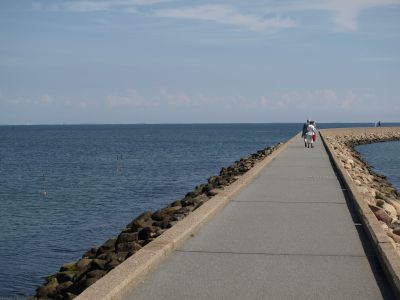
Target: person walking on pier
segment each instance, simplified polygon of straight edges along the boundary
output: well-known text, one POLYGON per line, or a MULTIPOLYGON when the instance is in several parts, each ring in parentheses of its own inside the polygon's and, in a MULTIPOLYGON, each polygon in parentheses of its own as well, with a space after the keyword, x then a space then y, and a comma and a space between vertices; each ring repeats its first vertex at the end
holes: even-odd
POLYGON ((309 148, 311 147, 312 149, 314 146, 314 142, 315 140, 314 135, 316 136, 317 131, 314 125, 314 122, 312 121, 310 121, 308 126, 307 127, 307 131, 305 135, 306 142, 305 146, 309 148))
POLYGON ((317 129, 316 122, 315 121, 311 121, 312 125, 314 126, 315 130, 313 133, 313 143, 317 142, 316 141, 316 138, 317 134, 316 136, 317 129))
POLYGON ((307 120, 306 123, 303 124, 302 133, 301 137, 304 139, 305 147, 307 147, 307 140, 306 138, 307 128, 309 124, 309 120, 307 120))

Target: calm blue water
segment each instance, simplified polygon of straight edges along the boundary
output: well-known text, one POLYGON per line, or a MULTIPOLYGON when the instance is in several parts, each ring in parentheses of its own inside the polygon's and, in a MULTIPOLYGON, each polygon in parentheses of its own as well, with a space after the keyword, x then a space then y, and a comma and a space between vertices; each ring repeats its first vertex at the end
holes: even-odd
POLYGON ((364 159, 376 172, 384 175, 388 177, 389 181, 395 186, 397 190, 400 190, 400 141, 396 141, 392 142, 388 142, 362 145, 355 148, 361 154, 364 159))
MULTIPOLYGON (((182 197, 196 185, 205 182, 210 175, 217 174, 221 167, 230 165, 234 161, 267 146, 286 140, 301 130, 301 124, 234 124, 210 125, 85 125, 53 126, 0 126, 0 297, 33 295, 35 287, 43 283, 43 277, 57 271, 61 264, 78 259, 89 247, 101 244, 108 238, 115 235, 136 216, 145 210, 154 210, 182 197), (45 189, 49 196, 45 199, 41 194, 45 189)), ((367 124, 319 124, 319 128, 364 126, 367 124)))

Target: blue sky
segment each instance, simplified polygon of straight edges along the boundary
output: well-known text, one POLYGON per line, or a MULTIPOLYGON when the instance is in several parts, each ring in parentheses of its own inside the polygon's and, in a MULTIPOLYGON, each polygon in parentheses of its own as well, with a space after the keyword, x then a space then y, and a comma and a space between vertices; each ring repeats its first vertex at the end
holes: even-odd
POLYGON ((307 118, 313 118, 320 122, 349 122, 400 121, 400 0, 377 0, 217 1, 131 0, 99 1, 13 1, 1 0, 0 5, 0 124, 138 123, 301 122, 307 118))

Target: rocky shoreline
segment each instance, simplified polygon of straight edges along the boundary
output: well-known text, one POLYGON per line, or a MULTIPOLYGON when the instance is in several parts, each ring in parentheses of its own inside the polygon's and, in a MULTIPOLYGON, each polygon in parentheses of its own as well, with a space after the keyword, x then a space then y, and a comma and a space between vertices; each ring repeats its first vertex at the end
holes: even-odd
POLYGON ((324 133, 325 140, 330 145, 333 150, 334 154, 339 160, 346 171, 357 187, 358 191, 366 202, 371 210, 375 215, 384 231, 392 243, 398 255, 400 255, 400 191, 397 191, 384 175, 376 173, 372 169, 354 148, 359 145, 400 140, 400 127, 383 127, 381 128, 356 128, 348 129, 326 130, 324 133))
POLYGON ((260 150, 248 157, 242 158, 228 167, 221 169, 219 175, 209 177, 207 183, 196 186, 194 190, 186 194, 184 198, 175 201, 165 207, 154 212, 148 211, 144 212, 129 223, 117 237, 108 239, 103 245, 89 249, 78 261, 64 264, 57 273, 48 277, 45 283, 36 290, 36 295, 29 299, 56 299, 65 300, 74 298, 125 260, 133 255, 143 247, 155 239, 178 222, 183 219, 227 186, 234 182, 242 175, 248 171, 258 162, 264 159, 280 147, 283 143, 279 143, 273 146, 260 150))

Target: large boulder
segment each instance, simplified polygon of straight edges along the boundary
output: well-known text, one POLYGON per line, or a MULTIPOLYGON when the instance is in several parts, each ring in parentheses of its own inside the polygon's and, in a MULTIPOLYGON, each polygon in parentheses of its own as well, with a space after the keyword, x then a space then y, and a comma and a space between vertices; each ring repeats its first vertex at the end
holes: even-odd
POLYGON ((387 235, 391 238, 397 243, 400 243, 400 236, 396 234, 394 234, 391 232, 387 232, 387 235))
POLYGON ((81 259, 76 263, 77 268, 80 270, 88 266, 92 261, 92 259, 86 258, 85 257, 81 259))
POLYGON ((74 294, 77 295, 78 295, 91 285, 95 283, 98 280, 95 278, 83 278, 83 279, 75 283, 69 287, 69 291, 74 294))
POLYGON ((93 259, 93 261, 91 263, 91 269, 99 269, 103 270, 105 266, 105 264, 108 262, 105 260, 99 259, 95 258, 97 259, 93 259))
MULTIPOLYGON (((154 214, 153 212, 152 219, 155 221, 164 221, 164 220, 168 221, 170 219, 170 215, 165 212, 166 211, 161 210, 157 210, 154 214)), ((171 206, 174 207, 180 207, 178 206, 171 206)))
POLYGON ((172 225, 170 221, 157 221, 152 223, 152 227, 157 227, 161 229, 168 229, 172 227, 172 225))
POLYGON ((173 202, 169 205, 170 207, 183 206, 181 204, 181 200, 177 200, 173 202))
POLYGON ((395 227, 397 228, 393 229, 393 234, 400 236, 400 227, 395 227))
POLYGON ((194 210, 194 202, 192 205, 183 207, 175 212, 174 215, 175 215, 179 214, 178 215, 182 214, 186 216, 187 215, 192 211, 194 210))
MULTIPOLYGON (((182 206, 182 204, 180 206, 167 207, 162 209, 161 208, 161 213, 164 214, 169 215, 167 216, 172 216, 174 213, 175 212, 181 208, 182 206)), ((182 200, 181 202, 182 203, 182 200)))
POLYGON ((58 272, 56 275, 57 280, 60 284, 61 283, 69 281, 74 281, 74 278, 77 273, 77 271, 64 271, 62 272, 58 272))
POLYGON ((56 290, 58 294, 62 294, 66 292, 68 292, 69 287, 74 283, 71 281, 66 281, 62 283, 57 286, 56 290))
POLYGON ((59 284, 56 278, 54 277, 52 277, 46 284, 38 288, 36 293, 36 297, 39 298, 53 298, 57 293, 57 288, 59 284))
POLYGON ((78 269, 77 264, 76 266, 76 262, 71 262, 69 263, 63 264, 61 268, 60 267, 60 272, 67 271, 77 271, 78 269))
POLYGON ((122 232, 118 237, 116 242, 117 244, 117 245, 121 243, 133 242, 138 240, 138 233, 136 232, 122 232))
POLYGON ((126 226, 130 229, 130 230, 134 232, 138 231, 142 228, 150 226, 153 221, 151 217, 153 213, 150 211, 146 211, 139 216, 126 226))
POLYGON ((96 253, 96 256, 98 256, 104 253, 106 253, 113 252, 115 249, 116 239, 114 238, 112 238, 108 240, 100 247, 99 248, 96 253))
POLYGON ((208 178, 208 184, 215 188, 216 187, 219 185, 219 181, 220 177, 218 176, 212 176, 208 178))
POLYGON ((63 300, 71 300, 77 297, 76 295, 70 292, 66 292, 68 293, 63 294, 63 300))
MULTIPOLYGON (((142 248, 141 247, 139 244, 134 241, 130 242, 126 242, 117 244, 117 245, 116 249, 117 253, 122 252, 130 252, 134 251, 135 252, 142 248)), ((140 236, 140 233, 139 234, 140 236)))
POLYGON ((152 227, 146 227, 144 228, 139 231, 139 235, 138 236, 139 240, 145 240, 145 241, 150 239, 152 235, 153 231, 152 227))
POLYGON ((102 270, 96 269, 91 271, 86 274, 86 278, 94 278, 99 279, 104 276, 107 272, 106 270, 102 270))
POLYGON ((111 261, 111 260, 116 258, 116 253, 114 252, 108 252, 110 253, 105 253, 98 256, 97 259, 106 261, 107 262, 111 261))
POLYGON ((96 252, 97 254, 98 249, 97 247, 93 247, 91 248, 81 256, 84 258, 88 258, 92 259, 96 257, 96 252))
MULTIPOLYGON (((105 270, 109 271, 110 270, 116 267, 121 263, 119 259, 118 260, 118 256, 117 259, 114 259, 108 262, 105 266, 105 270)), ((126 259, 126 254, 125 256, 122 261, 126 259)))
POLYGON ((385 210, 381 209, 374 211, 374 213, 378 220, 382 221, 387 224, 390 224, 392 221, 392 217, 387 214, 385 210))
POLYGON ((209 198, 204 194, 201 194, 203 195, 197 196, 197 197, 193 199, 193 202, 192 200, 195 209, 197 208, 203 204, 207 201, 208 201, 209 198))

